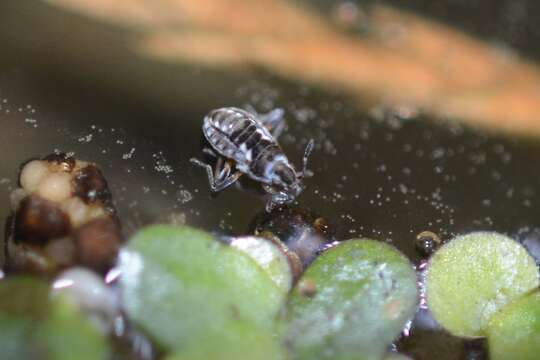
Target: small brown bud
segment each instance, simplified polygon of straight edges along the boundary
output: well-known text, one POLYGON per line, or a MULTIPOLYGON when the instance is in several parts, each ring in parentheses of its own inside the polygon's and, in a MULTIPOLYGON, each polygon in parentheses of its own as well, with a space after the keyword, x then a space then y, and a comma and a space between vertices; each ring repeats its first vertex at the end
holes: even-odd
POLYGON ((74 169, 76 162, 74 158, 64 153, 53 153, 43 158, 43 160, 47 161, 52 171, 57 171, 70 172, 74 169))
POLYGON ((300 280, 299 284, 298 285, 298 290, 301 295, 307 297, 311 298, 316 295, 317 292, 316 285, 315 281, 311 279, 307 278, 300 280))
POLYGON ((111 200, 111 196, 107 182, 101 172, 96 166, 91 164, 79 170, 75 173, 74 180, 75 195, 78 196, 87 203, 92 203, 98 201, 108 205, 111 200))
POLYGON ((60 208, 56 203, 42 198, 36 195, 30 195, 22 200, 15 215, 14 234, 14 238, 16 242, 24 242, 34 244, 45 244, 48 240, 65 236, 70 232, 70 222, 68 217, 60 208))
POLYGON ((103 217, 91 221, 83 225, 74 232, 75 250, 77 261, 80 264, 88 267, 100 272, 104 272, 108 270, 113 266, 122 241, 122 235, 116 222, 109 217, 103 217))

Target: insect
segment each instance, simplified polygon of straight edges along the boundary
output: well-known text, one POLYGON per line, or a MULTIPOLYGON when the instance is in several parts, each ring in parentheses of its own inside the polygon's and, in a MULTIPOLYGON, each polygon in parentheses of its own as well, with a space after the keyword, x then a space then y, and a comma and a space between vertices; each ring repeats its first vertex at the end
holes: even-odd
POLYGON ((269 211, 277 205, 288 204, 294 201, 304 188, 302 179, 312 174, 306 169, 308 158, 313 148, 313 139, 308 143, 304 153, 302 171, 298 172, 289 161, 276 140, 283 130, 285 126, 282 109, 275 109, 266 114, 261 115, 235 107, 226 107, 213 110, 203 119, 203 133, 211 147, 203 149, 205 153, 218 158, 214 169, 208 164, 192 157, 191 162, 206 169, 212 192, 218 192, 226 188, 235 182, 244 174, 252 179, 261 183, 263 188, 270 196, 265 209, 269 211))

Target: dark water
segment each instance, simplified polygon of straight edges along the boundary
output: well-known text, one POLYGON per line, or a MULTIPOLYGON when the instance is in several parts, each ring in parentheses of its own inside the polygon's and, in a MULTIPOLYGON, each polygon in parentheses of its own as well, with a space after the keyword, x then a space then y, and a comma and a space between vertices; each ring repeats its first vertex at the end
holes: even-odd
POLYGON ((308 208, 328 218, 335 225, 338 239, 365 236, 392 242, 413 259, 417 258, 412 246, 415 234, 430 229, 446 239, 454 234, 477 230, 494 230, 513 234, 525 226, 538 227, 540 170, 535 164, 540 158, 540 143, 488 135, 450 124, 441 124, 420 114, 404 118, 389 109, 360 109, 343 95, 311 90, 275 79, 265 74, 253 74, 260 79, 237 84, 227 99, 209 99, 170 113, 159 113, 159 109, 149 109, 146 104, 124 103, 98 91, 92 93, 50 80, 33 83, 20 71, 3 77, 2 124, 2 195, 6 201, 9 188, 13 186, 20 162, 31 157, 44 155, 54 150, 73 151, 79 158, 93 160, 104 168, 128 229, 150 222, 167 220, 172 214, 189 224, 225 233, 243 234, 256 214, 264 209, 264 199, 257 191, 257 184, 244 181, 245 191, 232 187, 214 197, 210 195, 205 172, 189 163, 189 157, 199 156, 202 145, 201 120, 208 109, 224 105, 255 104, 260 109, 270 106, 283 106, 286 110, 289 127, 280 142, 293 162, 299 164, 305 143, 313 137, 317 146, 310 159, 310 167, 316 175, 306 181, 307 188, 298 199, 299 206, 308 208))
MULTIPOLYGON (((413 246, 415 235, 424 230, 436 231, 444 241, 456 234, 477 230, 494 230, 512 235, 540 227, 540 142, 490 135, 427 117, 413 109, 363 108, 338 91, 318 89, 280 79, 260 71, 218 71, 199 67, 160 65, 135 57, 123 47, 115 31, 66 14, 55 15, 44 5, 26 1, 18 3, 7 1, 0 8, 0 126, 0 221, 9 214, 9 191, 15 186, 19 164, 26 159, 45 155, 55 150, 74 152, 76 157, 97 162, 108 178, 127 234, 147 223, 165 221, 185 223, 219 233, 244 234, 255 216, 264 209, 264 200, 256 191, 256 184, 244 182, 245 192, 232 187, 215 197, 210 196, 205 172, 189 163, 189 157, 199 156, 202 143, 201 120, 211 108, 250 104, 262 111, 278 106, 285 108, 288 127, 280 142, 293 163, 299 164, 304 146, 313 137, 317 143, 308 167, 316 174, 306 181, 307 189, 298 199, 298 206, 317 212, 334 224, 337 238, 370 237, 392 243, 417 264, 420 259, 413 246), (44 34, 25 27, 32 18, 29 8, 54 16, 90 37, 89 42, 104 37, 107 44, 96 48, 82 46, 69 51, 61 50, 75 42, 59 25, 52 24, 44 34)), ((457 359, 465 356, 462 341, 432 330, 427 326, 402 342, 401 348, 421 359, 438 354, 439 358, 457 359)), ((443 12, 444 5, 422 7, 426 2, 415 1, 411 8, 435 12, 451 24, 469 27, 471 13, 463 10, 461 18, 454 10, 462 8, 451 1, 443 12)), ((464 9, 493 9, 495 2, 459 2, 464 9)), ((536 56, 537 48, 528 48, 518 36, 514 39, 519 49, 536 56)), ((535 38, 538 26, 529 21, 523 31, 532 31, 531 39, 535 38)), ((489 27, 486 17, 477 17, 489 27)), ((498 39, 507 40, 504 33, 498 39)))

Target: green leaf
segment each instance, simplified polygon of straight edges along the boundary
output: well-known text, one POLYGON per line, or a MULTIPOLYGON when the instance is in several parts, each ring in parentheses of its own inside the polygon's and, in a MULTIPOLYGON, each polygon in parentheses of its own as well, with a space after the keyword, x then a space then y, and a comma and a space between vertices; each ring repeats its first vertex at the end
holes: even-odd
POLYGON ((538 270, 534 260, 521 245, 506 236, 491 232, 477 232, 457 237, 438 250, 429 261, 426 277, 426 295, 429 308, 436 320, 444 327, 455 335, 467 337, 483 336, 485 328, 493 315, 507 304, 537 287, 539 283, 538 270))
POLYGON ((412 360, 411 358, 405 355, 398 353, 390 353, 386 355, 383 360, 412 360))
POLYGON ((382 359, 388 346, 401 331, 407 321, 411 319, 417 309, 417 295, 416 274, 410 262, 393 247, 377 241, 364 239, 346 241, 328 250, 318 257, 306 271, 291 295, 286 314, 287 330, 285 340, 293 359, 382 359))
POLYGON ((108 355, 108 347, 106 339, 81 313, 70 304, 59 299, 50 300, 48 284, 41 280, 23 277, 11 277, 0 282, 0 350, 2 359, 67 359, 84 359, 93 360, 106 359, 108 355))
POLYGON ((268 348, 260 339, 272 338, 276 314, 282 303, 282 293, 259 265, 245 254, 218 242, 207 233, 190 228, 160 225, 148 227, 138 232, 128 246, 128 250, 121 253, 120 267, 123 274, 120 282, 125 307, 131 318, 151 335, 157 343, 170 350, 196 352, 205 350, 232 354, 246 346, 245 342, 251 340, 252 351, 264 355, 268 348))
POLYGON ((207 360, 211 359, 222 360, 235 360, 239 359, 262 360, 279 360, 284 358, 283 350, 272 334, 253 325, 254 324, 236 322, 231 324, 220 336, 214 336, 194 341, 176 351, 167 360, 207 360))
POLYGON ((40 342, 47 344, 48 352, 50 359, 61 360, 69 360, 73 359, 84 360, 107 359, 109 350, 107 340, 94 325, 87 320, 71 302, 60 297, 55 298, 50 309, 49 315, 44 323, 39 327, 37 335, 40 342))
POLYGON ((41 352, 33 341, 29 338, 33 332, 35 322, 20 316, 1 313, 0 316, 0 353, 3 359, 9 360, 14 359, 20 360, 33 359, 41 352))
POLYGON ((520 360, 537 360, 540 356, 540 292, 537 291, 522 298, 504 308, 498 313, 494 315, 486 329, 488 340, 490 356, 491 360, 503 360, 507 359, 520 360))
POLYGON ((284 244, 280 245, 266 238, 254 236, 235 237, 230 244, 234 248, 240 250, 252 258, 266 271, 268 275, 282 292, 284 297, 288 293, 292 286, 293 280, 293 275, 290 263, 287 254, 288 250, 284 244))
POLYGON ((42 352, 46 344, 39 344, 34 337, 34 333, 35 329, 45 317, 50 306, 48 297, 49 289, 48 284, 42 281, 31 278, 22 277, 4 279, 0 283, 0 346, 2 359, 32 359, 42 352))

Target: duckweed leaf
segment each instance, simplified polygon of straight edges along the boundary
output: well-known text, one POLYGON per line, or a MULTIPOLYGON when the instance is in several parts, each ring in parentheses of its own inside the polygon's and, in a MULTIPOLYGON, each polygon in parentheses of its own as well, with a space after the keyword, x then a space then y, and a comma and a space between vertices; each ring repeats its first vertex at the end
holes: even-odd
POLYGON ((526 296, 507 306, 498 313, 494 315, 486 329, 491 359, 496 360, 512 359, 517 360, 534 360, 539 358, 540 354, 540 292, 536 292, 526 296))
POLYGON ((436 320, 444 327, 455 335, 469 337, 483 336, 485 327, 493 315, 507 304, 538 286, 538 270, 534 260, 521 245, 506 236, 491 232, 476 232, 463 236, 459 236, 439 249, 430 260, 426 276, 426 295, 429 308, 436 320))
POLYGON ((417 305, 417 296, 416 275, 410 262, 394 248, 381 242, 370 240, 348 240, 328 250, 318 257, 306 271, 292 292, 286 313, 287 328, 285 340, 293 359, 358 359, 367 360, 383 358, 387 347, 401 331, 408 320, 414 315, 417 305))
POLYGON ((120 256, 120 267, 122 271, 121 286, 125 308, 132 319, 150 334, 163 348, 189 352, 204 347, 227 354, 241 348, 249 340, 254 351, 265 352, 261 338, 272 338, 274 327, 274 319, 282 301, 282 293, 255 261, 243 253, 217 241, 207 233, 187 227, 179 227, 161 225, 148 227, 138 232, 120 256))
POLYGON ((0 282, 0 346, 2 358, 11 359, 33 359, 39 352, 38 344, 30 339, 33 334, 33 330, 46 315, 49 307, 48 294, 49 288, 45 282, 29 278, 22 277, 20 278, 8 278, 0 282))
POLYGON ((246 236, 233 239, 230 244, 234 248, 239 250, 245 253, 256 261, 267 273, 284 295, 289 291, 292 286, 293 280, 293 275, 290 263, 286 253, 286 247, 283 243, 281 249, 279 245, 266 238, 254 236, 246 236))
POLYGON ((386 355, 383 360, 412 360, 411 358, 403 354, 397 353, 390 353, 386 355))
POLYGON ((71 305, 59 299, 50 300, 48 284, 40 280, 22 277, 15 277, 2 280, 0 284, 0 354, 2 359, 71 359, 75 358, 92 360, 106 359, 108 355, 108 349, 106 340, 102 334, 90 324, 88 320, 71 305))
POLYGON ((75 359, 86 360, 107 359, 109 350, 107 340, 100 332, 90 321, 86 320, 73 303, 60 297, 53 299, 48 317, 39 329, 37 334, 39 341, 47 344, 48 352, 50 359, 61 360, 68 360, 75 359))
POLYGON ((35 359, 40 352, 35 343, 29 340, 29 334, 32 334, 35 323, 31 320, 16 316, 3 313, 0 316, 0 354, 3 359, 18 359, 22 360, 31 359, 35 359))
POLYGON ((236 322, 222 334, 218 336, 210 338, 206 338, 202 341, 193 342, 172 354, 167 360, 207 360, 211 359, 228 360, 246 359, 255 360, 277 360, 284 359, 283 351, 279 344, 272 335, 272 334, 253 325, 254 324, 236 322))

